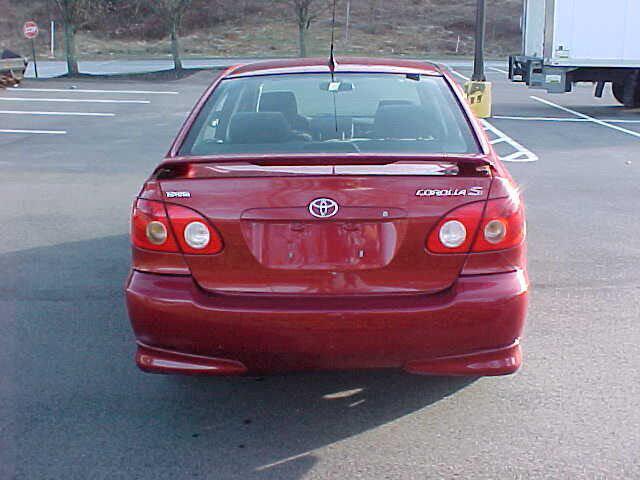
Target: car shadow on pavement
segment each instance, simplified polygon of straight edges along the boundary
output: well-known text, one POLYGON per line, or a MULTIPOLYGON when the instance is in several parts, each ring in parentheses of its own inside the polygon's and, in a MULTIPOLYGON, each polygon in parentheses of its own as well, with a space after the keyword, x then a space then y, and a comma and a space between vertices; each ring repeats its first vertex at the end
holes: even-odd
POLYGON ((198 478, 254 478, 297 479, 303 477, 319 459, 315 451, 359 434, 372 436, 357 448, 373 449, 380 429, 393 429, 401 421, 410 430, 413 413, 450 396, 471 383, 473 378, 418 377, 395 371, 374 371, 303 373, 257 378, 170 377, 140 373, 133 363, 134 341, 125 312, 122 289, 128 269, 128 237, 122 235, 33 249, 0 255, 0 267, 6 276, 0 290, 3 334, 0 339, 0 367, 2 372, 0 414, 2 435, 9 440, 1 446, 0 460, 7 478, 198 478))

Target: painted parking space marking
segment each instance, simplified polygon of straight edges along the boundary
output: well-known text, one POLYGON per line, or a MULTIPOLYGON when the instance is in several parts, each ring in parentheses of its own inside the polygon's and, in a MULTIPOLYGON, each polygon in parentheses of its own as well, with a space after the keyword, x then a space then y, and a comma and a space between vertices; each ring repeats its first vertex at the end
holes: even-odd
MULTIPOLYGON (((496 119, 508 120, 525 121, 554 122, 583 123, 588 123, 592 120, 581 118, 553 117, 520 116, 509 116, 495 115, 491 118, 496 119)), ((607 123, 634 124, 640 124, 640 120, 622 119, 599 119, 607 123)))
MULTIPOLYGON (((179 95, 178 91, 150 90, 117 90, 73 88, 69 89, 57 88, 12 88, 5 90, 0 98, 0 111, 0 117, 24 117, 45 118, 49 117, 62 119, 81 118, 114 118, 119 114, 112 112, 92 111, 91 104, 102 105, 112 104, 123 105, 147 105, 153 103, 144 97, 132 98, 122 97, 118 98, 118 94, 135 94, 139 95, 154 94, 179 95), (87 106, 76 111, 69 111, 61 106, 80 104, 87 106), (84 98, 80 96, 66 95, 70 93, 91 93, 90 98, 84 98), (38 103, 47 104, 60 104, 60 108, 45 108, 38 103), (11 106, 3 105, 2 102, 13 102, 11 106), (31 109, 27 108, 30 104, 39 105, 31 109), (37 93, 43 93, 47 95, 38 96, 37 93)), ((36 125, 28 125, 36 128, 5 128, 0 130, 0 134, 15 135, 15 134, 66 135, 68 131, 66 124, 53 126, 63 128, 57 129, 38 129, 36 125)), ((5 126, 18 127, 18 125, 2 125, 5 126)))
MULTIPOLYGON (((534 162, 539 160, 538 156, 520 143, 487 121, 481 118, 480 122, 484 127, 488 134, 490 143, 495 146, 498 154, 501 160, 507 162, 534 162)), ((453 69, 449 68, 452 73, 468 82, 469 78, 453 69)))
POLYGON ((485 120, 481 120, 482 125, 484 126, 489 136, 490 144, 495 145, 500 144, 501 147, 505 146, 509 149, 510 153, 503 153, 499 156, 501 160, 507 162, 534 162, 539 160, 539 157, 530 150, 485 120))
POLYGON ((510 116, 496 115, 491 118, 502 120, 506 120, 527 121, 550 122, 558 122, 581 123, 587 122, 589 121, 584 119, 578 118, 554 117, 534 117, 510 116))
POLYGON ((7 115, 24 115, 47 116, 78 116, 101 117, 113 117, 117 115, 114 113, 84 112, 69 112, 47 111, 32 111, 10 110, 0 110, 0 114, 7 115))
POLYGON ((503 69, 502 69, 495 67, 488 67, 488 69, 493 71, 508 75, 509 72, 503 69))
POLYGON ((37 134, 60 135, 66 135, 68 131, 60 130, 26 130, 4 129, 0 129, 0 133, 9 134, 37 134))
POLYGON ((570 113, 580 118, 593 123, 633 136, 640 139, 640 133, 615 125, 610 122, 604 121, 569 108, 535 96, 530 96, 530 98, 534 100, 565 112, 570 113))
POLYGON ((21 97, 0 97, 0 101, 32 102, 51 102, 74 103, 102 103, 125 104, 150 104, 150 100, 127 100, 105 99, 79 99, 57 98, 43 98, 21 97))
POLYGON ((179 95, 181 92, 173 91, 164 91, 142 90, 113 90, 91 89, 72 89, 42 88, 25 88, 19 87, 14 89, 14 91, 39 92, 48 92, 71 93, 97 93, 120 94, 135 94, 142 95, 151 94, 174 95, 179 95))

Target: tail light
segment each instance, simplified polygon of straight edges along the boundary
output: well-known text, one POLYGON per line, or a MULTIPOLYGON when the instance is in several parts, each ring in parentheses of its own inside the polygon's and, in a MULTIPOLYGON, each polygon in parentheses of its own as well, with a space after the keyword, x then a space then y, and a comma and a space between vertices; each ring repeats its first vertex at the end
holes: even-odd
POLYGON ((429 236, 427 242, 427 246, 428 250, 434 253, 466 253, 469 251, 482 216, 483 206, 483 202, 478 202, 465 205, 450 212, 439 222, 429 236), (454 236, 455 232, 461 233, 464 229, 464 237, 456 243, 449 243, 446 239, 450 239, 454 236))
POLYGON ((143 249, 171 253, 206 254, 214 254, 222 251, 222 240, 219 234, 202 215, 188 208, 175 205, 164 205, 161 201, 138 199, 134 205, 132 217, 132 241, 135 246, 143 249))
POLYGON ((175 253, 179 252, 178 246, 171 230, 169 220, 162 202, 151 200, 139 199, 135 202, 132 214, 131 231, 131 236, 133 244, 137 247, 150 250, 175 253))
POLYGON ((525 224, 523 208, 517 194, 504 198, 489 200, 485 203, 478 202, 462 206, 448 213, 436 226, 427 238, 427 249, 434 253, 451 253, 484 252, 508 249, 519 245, 525 237, 525 224))
POLYGON ((173 230, 183 253, 192 254, 215 254, 220 252, 223 246, 222 239, 216 229, 202 216, 198 213, 186 207, 175 205, 167 205, 167 210, 173 230))
POLYGON ((473 252, 482 252, 500 250, 511 248, 520 244, 524 239, 526 232, 526 228, 523 208, 518 196, 514 195, 506 198, 497 199, 488 201, 480 228, 472 249, 473 252))

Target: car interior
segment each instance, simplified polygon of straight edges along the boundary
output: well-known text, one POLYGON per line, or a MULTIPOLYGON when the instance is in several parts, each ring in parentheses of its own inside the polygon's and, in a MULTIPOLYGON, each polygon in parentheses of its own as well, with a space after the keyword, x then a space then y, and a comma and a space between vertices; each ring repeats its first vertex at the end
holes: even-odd
POLYGON ((292 150, 303 152, 400 152, 411 151, 426 152, 471 153, 477 150, 477 145, 461 115, 458 119, 453 108, 441 100, 443 96, 438 89, 431 89, 428 94, 415 94, 415 101, 404 98, 386 98, 346 97, 357 88, 346 81, 347 87, 342 89, 340 81, 332 93, 327 82, 321 82, 315 96, 305 98, 306 115, 301 112, 299 96, 294 91, 282 89, 265 91, 265 84, 256 82, 240 88, 229 88, 212 103, 203 126, 201 117, 194 126, 197 136, 191 133, 185 143, 190 155, 207 155, 216 153, 257 152, 288 152, 292 150))

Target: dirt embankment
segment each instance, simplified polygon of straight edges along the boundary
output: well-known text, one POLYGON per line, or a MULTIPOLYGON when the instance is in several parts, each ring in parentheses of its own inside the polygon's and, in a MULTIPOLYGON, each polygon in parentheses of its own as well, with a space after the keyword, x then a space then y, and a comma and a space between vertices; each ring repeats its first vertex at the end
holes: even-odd
MULTIPOLYGON (((350 0, 349 29, 346 25, 347 0, 339 0, 336 31, 337 48, 341 53, 361 55, 395 55, 428 56, 457 54, 468 55, 473 51, 476 0, 350 0)), ((298 54, 297 26, 286 0, 194 0, 185 17, 181 34, 182 49, 185 55, 222 56, 280 56, 298 54)), ((169 46, 163 21, 145 2, 112 0, 108 2, 97 2, 79 27, 77 46, 80 58, 168 56, 169 46)), ((21 36, 21 24, 28 19, 35 19, 42 29, 37 44, 39 55, 49 55, 50 19, 61 20, 53 2, 42 0, 0 0, 0 48, 10 48, 24 54, 30 53, 29 43, 21 36)), ((522 0, 496 0, 488 3, 487 48, 489 56, 501 56, 518 51, 520 46, 520 18, 522 11, 522 0)), ((324 54, 328 47, 330 32, 330 9, 324 0, 316 0, 319 7, 317 17, 311 24, 308 34, 309 54, 324 54)), ((58 24, 56 56, 62 57, 62 27, 58 24)))

